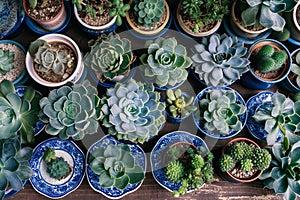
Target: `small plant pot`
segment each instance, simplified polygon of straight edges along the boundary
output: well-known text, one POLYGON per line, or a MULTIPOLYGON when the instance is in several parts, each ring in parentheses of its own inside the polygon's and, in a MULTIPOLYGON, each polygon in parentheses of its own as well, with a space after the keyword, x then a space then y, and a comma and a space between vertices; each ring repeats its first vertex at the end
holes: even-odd
POLYGON ((298 14, 300 10, 300 3, 298 0, 298 3, 297 3, 292 11, 284 13, 284 17, 286 21, 286 26, 290 32, 291 35, 290 36, 291 38, 299 42, 300 42, 300 26, 298 22, 297 23, 297 18, 299 18, 299 16, 297 16, 297 12, 298 14))
POLYGON ((291 69, 292 60, 288 49, 281 43, 276 40, 270 39, 261 39, 263 40, 258 40, 254 43, 253 43, 249 49, 249 57, 251 60, 251 54, 259 49, 263 46, 266 45, 270 45, 274 47, 275 49, 279 50, 283 50, 287 53, 287 58, 285 62, 281 68, 277 71, 275 75, 272 75, 272 77, 260 77, 257 71, 259 70, 254 70, 253 66, 251 63, 247 66, 249 67, 249 71, 242 76, 241 79, 241 83, 246 87, 251 89, 264 90, 268 89, 274 86, 275 84, 280 82, 285 79, 288 75, 291 69))

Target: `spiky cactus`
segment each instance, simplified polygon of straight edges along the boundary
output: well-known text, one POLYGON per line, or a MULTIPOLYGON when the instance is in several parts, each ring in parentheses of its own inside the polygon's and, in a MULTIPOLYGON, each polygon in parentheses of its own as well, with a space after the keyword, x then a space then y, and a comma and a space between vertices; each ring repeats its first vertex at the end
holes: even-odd
POLYGON ((241 160, 240 164, 241 162, 241 170, 244 171, 248 172, 251 171, 252 167, 253 169, 253 164, 251 159, 243 159, 245 160, 241 160))
POLYGON ((5 50, 0 48, 0 73, 4 75, 10 70, 14 67, 14 53, 9 51, 10 50, 5 50))
POLYGON ((233 169, 235 167, 236 163, 234 159, 229 155, 227 154, 225 154, 220 158, 219 163, 219 167, 222 172, 229 171, 233 169))
POLYGON ((252 152, 253 152, 252 156, 252 160, 254 165, 257 166, 258 169, 263 170, 267 169, 269 166, 272 158, 270 154, 266 149, 254 148, 252 152))
POLYGON ((245 153, 245 149, 246 143, 242 142, 235 142, 233 143, 227 147, 225 153, 229 155, 237 162, 243 159, 245 153))
POLYGON ((181 177, 184 175, 184 170, 185 170, 184 166, 180 161, 176 160, 175 160, 171 162, 167 165, 167 166, 165 170, 166 174, 166 176, 170 181, 175 182, 179 182, 181 177))

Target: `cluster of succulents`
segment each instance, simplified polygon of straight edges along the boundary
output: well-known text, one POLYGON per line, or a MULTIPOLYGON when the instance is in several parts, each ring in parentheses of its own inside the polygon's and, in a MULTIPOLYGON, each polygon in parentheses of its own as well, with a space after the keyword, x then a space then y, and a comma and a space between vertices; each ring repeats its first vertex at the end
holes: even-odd
POLYGON ((9 51, 10 50, 5 50, 0 48, 0 73, 4 75, 14 67, 14 53, 9 51))
POLYGON ((214 34, 208 38, 206 37, 203 38, 201 43, 194 46, 192 59, 193 61, 193 65, 192 67, 201 80, 203 80, 207 86, 226 86, 231 84, 240 78, 244 73, 248 71, 247 65, 249 64, 247 48, 244 45, 244 43, 239 41, 237 37, 232 37, 225 34, 220 35, 218 34, 214 34))
POLYGON ((134 15, 137 20, 138 24, 143 25, 147 27, 151 27, 152 26, 156 23, 160 21, 162 16, 165 11, 165 5, 164 0, 133 0, 133 7, 134 15))
POLYGON ((85 65, 92 68, 95 72, 95 73, 99 74, 99 79, 107 79, 112 80, 117 76, 126 74, 130 69, 130 65, 133 61, 133 55, 131 49, 131 43, 128 39, 124 38, 119 38, 121 37, 117 34, 112 33, 108 35, 103 34, 95 41, 91 45, 91 50, 85 55, 84 59, 85 65))
POLYGON ((299 88, 300 88, 300 51, 298 51, 298 52, 295 56, 295 60, 292 64, 291 70, 295 75, 297 77, 296 79, 296 83, 299 88))
POLYGON ((213 89, 206 93, 204 98, 199 100, 199 118, 201 122, 203 120, 204 125, 204 129, 210 132, 223 135, 227 135, 232 130, 238 131, 242 129, 243 125, 238 116, 245 113, 246 109, 245 105, 241 103, 237 103, 236 98, 237 98, 235 92, 232 90, 224 91, 217 89, 213 89))
POLYGON ((91 169, 95 174, 99 175, 99 183, 101 187, 106 188, 115 187, 120 190, 124 190, 128 184, 136 184, 141 182, 145 178, 145 173, 142 167, 136 164, 135 160, 131 153, 129 145, 121 143, 119 144, 110 144, 105 148, 98 148, 94 150, 91 154, 91 158, 88 162, 91 169))
POLYGON ((145 77, 152 81, 160 87, 169 86, 173 86, 181 82, 186 80, 188 76, 188 69, 191 65, 192 61, 190 57, 188 57, 186 48, 182 45, 178 44, 175 37, 165 39, 165 38, 160 37, 154 40, 148 40, 145 45, 147 52, 143 54, 140 58, 142 64, 141 69, 144 73, 145 77))
POLYGON ((41 110, 39 116, 42 121, 47 124, 45 130, 47 134, 54 135, 58 135, 62 139, 67 139, 71 137, 76 140, 80 140, 87 134, 92 134, 96 132, 99 125, 98 120, 100 116, 100 99, 97 95, 97 90, 94 86, 93 87, 87 79, 83 83, 79 84, 71 85, 72 86, 66 85, 59 88, 51 90, 47 97, 43 97, 40 102, 41 110))
POLYGON ((174 92, 172 89, 167 89, 166 92, 166 98, 167 106, 169 113, 171 113, 172 116, 176 118, 183 118, 191 114, 191 112, 195 111, 198 108, 195 106, 191 105, 194 99, 194 97, 193 96, 187 97, 183 95, 181 90, 180 89, 176 89, 174 92))
MULTIPOLYGON (((178 189, 173 191, 173 196, 178 197, 184 194, 191 189, 198 189, 205 183, 210 182, 214 179, 213 176, 213 169, 211 164, 214 155, 210 152, 206 152, 205 148, 200 148, 200 150, 189 147, 183 154, 176 158, 173 156, 164 169, 166 174, 166 178, 171 181, 176 183, 180 181, 181 185, 178 189), (186 158, 182 158, 183 155, 186 158)), ((168 151, 171 150, 173 154, 175 152, 180 151, 176 145, 169 147, 168 151)))
POLYGON ((285 135, 289 131, 293 133, 296 133, 300 131, 300 101, 295 102, 291 99, 283 94, 276 92, 272 96, 271 102, 267 101, 260 106, 252 117, 258 122, 264 124, 264 129, 267 133, 266 140, 269 145, 275 144, 277 138, 280 131, 285 135))
POLYGON ((158 134, 158 128, 165 122, 165 118, 163 112, 165 109, 165 104, 160 101, 160 94, 154 90, 153 85, 147 85, 143 83, 135 81, 134 79, 131 79, 125 83, 117 82, 114 88, 107 89, 106 95, 102 98, 100 103, 101 113, 100 119, 103 125, 108 128, 108 133, 117 136, 117 138, 131 141, 143 143, 149 140, 149 138, 158 134))

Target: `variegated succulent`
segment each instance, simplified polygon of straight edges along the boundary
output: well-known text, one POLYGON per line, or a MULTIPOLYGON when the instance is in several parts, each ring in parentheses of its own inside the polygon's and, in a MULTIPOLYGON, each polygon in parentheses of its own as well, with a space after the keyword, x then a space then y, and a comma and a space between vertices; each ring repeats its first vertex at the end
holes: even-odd
POLYGON ((137 82, 133 79, 131 79, 125 83, 117 82, 114 88, 108 89, 105 96, 101 100, 101 120, 104 126, 108 128, 108 133, 115 136, 119 139, 130 140, 128 141, 144 143, 149 140, 150 136, 157 136, 159 126, 165 122, 165 118, 163 114, 165 107, 164 103, 160 102, 160 94, 154 91, 153 85, 146 85, 140 82, 137 82))
POLYGON ((141 68, 146 78, 150 79, 152 81, 160 87, 169 86, 173 86, 181 82, 186 80, 188 75, 188 69, 192 63, 191 58, 187 54, 186 48, 182 45, 178 44, 177 40, 173 37, 165 39, 165 38, 160 37, 154 40, 148 40, 145 45, 145 48, 147 48, 147 53, 144 53, 140 58, 142 64, 141 68))
POLYGON ((76 140, 80 140, 87 134, 92 134, 96 132, 99 126, 98 121, 100 114, 99 105, 100 99, 97 95, 97 90, 94 86, 93 87, 87 79, 83 83, 70 86, 68 85, 63 86, 57 89, 53 89, 48 96, 41 99, 40 104, 42 109, 40 113, 40 118, 43 122, 47 123, 45 130, 47 134, 54 135, 58 135, 62 139, 67 139, 71 137, 76 140))
POLYGON ((231 84, 240 78, 242 74, 248 71, 247 65, 249 64, 247 49, 244 45, 244 43, 239 41, 237 37, 232 37, 225 34, 220 35, 218 34, 214 34, 208 38, 206 37, 203 38, 201 43, 194 46, 192 59, 194 72, 199 76, 200 80, 203 80, 207 86, 227 86, 231 84))
POLYGON ((10 50, 5 50, 0 48, 0 73, 4 75, 10 70, 14 67, 14 53, 9 51, 10 50))

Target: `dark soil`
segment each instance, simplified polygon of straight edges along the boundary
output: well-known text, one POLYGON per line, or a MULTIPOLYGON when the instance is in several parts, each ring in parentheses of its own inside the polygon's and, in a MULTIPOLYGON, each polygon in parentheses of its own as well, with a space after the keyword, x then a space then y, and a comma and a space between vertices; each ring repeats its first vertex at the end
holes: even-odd
POLYGON ((47 3, 43 3, 43 1, 38 1, 37 5, 34 9, 30 7, 28 1, 26 1, 26 6, 28 9, 27 11, 29 15, 35 19, 40 20, 47 20, 51 19, 56 16, 59 12, 62 6, 62 0, 49 0, 45 2, 47 3))

